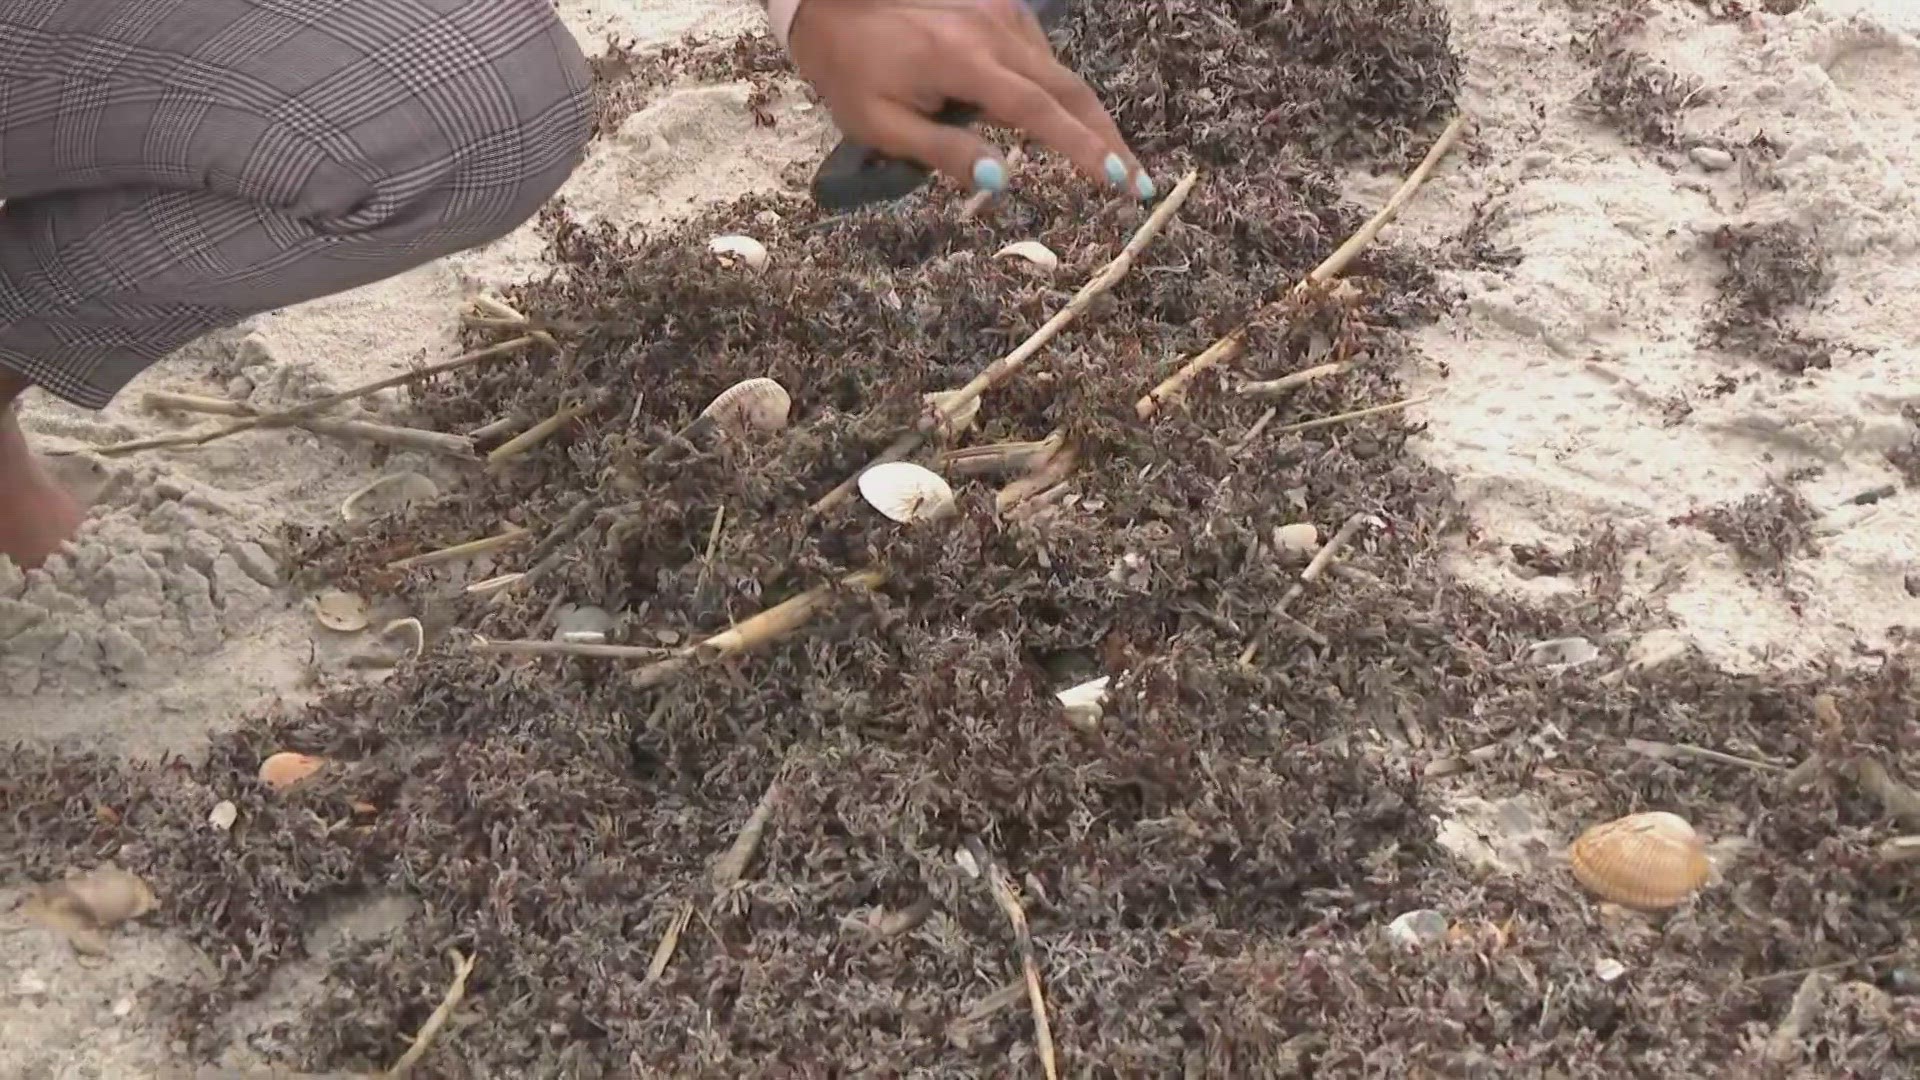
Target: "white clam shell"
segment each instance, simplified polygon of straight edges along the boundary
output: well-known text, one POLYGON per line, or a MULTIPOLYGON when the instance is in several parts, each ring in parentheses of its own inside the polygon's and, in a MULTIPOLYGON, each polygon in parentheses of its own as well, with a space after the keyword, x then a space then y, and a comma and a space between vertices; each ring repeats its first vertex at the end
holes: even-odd
POLYGON ((735 432, 780 430, 787 425, 791 407, 791 395, 781 384, 772 379, 763 377, 744 380, 719 394, 700 414, 735 432))
POLYGON ((369 625, 369 606, 367 601, 359 596, 339 590, 327 590, 313 599, 313 610, 317 620, 324 627, 341 633, 358 633, 369 625))
POLYGON ((860 475, 858 487, 863 499, 876 510, 893 521, 905 524, 938 518, 955 509, 955 499, 951 488, 941 476, 921 466, 907 462, 889 462, 872 467, 860 475))
POLYGON ((995 253, 996 258, 1011 256, 1020 258, 1041 269, 1050 272, 1057 269, 1060 262, 1059 257, 1049 248, 1040 242, 1028 240, 1008 244, 995 253))
POLYGON ((764 244, 750 236, 735 234, 716 236, 708 243, 708 250, 725 261, 742 263, 755 270, 763 269, 769 261, 769 254, 764 244))

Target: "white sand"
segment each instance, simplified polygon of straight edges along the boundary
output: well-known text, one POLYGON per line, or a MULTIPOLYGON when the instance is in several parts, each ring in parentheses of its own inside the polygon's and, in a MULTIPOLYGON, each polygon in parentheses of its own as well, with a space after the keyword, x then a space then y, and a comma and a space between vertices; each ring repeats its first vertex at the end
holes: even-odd
MULTIPOLYGON (((1418 339, 1432 362, 1415 382, 1437 396, 1417 414, 1431 425, 1423 451, 1459 479, 1485 540, 1457 557, 1458 572, 1496 588, 1541 595, 1566 585, 1521 575, 1505 552, 1515 542, 1568 546, 1611 524, 1636 541, 1631 585, 1687 641, 1730 668, 1807 662, 1885 643, 1892 627, 1920 624, 1920 604, 1902 588, 1920 550, 1920 497, 1909 490, 1866 509, 1845 500, 1894 478, 1881 453, 1912 434, 1899 410, 1920 399, 1920 44, 1920 6, 1905 0, 1821 0, 1795 17, 1758 16, 1749 27, 1709 24, 1689 3, 1664 4, 1648 38, 1674 66, 1706 79, 1713 93, 1684 118, 1689 135, 1743 141, 1762 131, 1784 147, 1783 189, 1743 199, 1735 176, 1633 150, 1574 106, 1590 72, 1569 50, 1569 7, 1555 0, 1451 0, 1483 154, 1453 156, 1396 228, 1407 236, 1444 237, 1491 197, 1498 241, 1526 256, 1511 270, 1459 275, 1469 300, 1418 339), (1720 268, 1702 239, 1722 224, 1785 218, 1822 225, 1836 250, 1837 285, 1801 327, 1872 350, 1800 379, 1694 347, 1720 268), (1779 584, 1748 579, 1721 543, 1671 517, 1747 495, 1802 464, 1826 469, 1805 490, 1828 514, 1821 552, 1792 564, 1797 611, 1779 584), (1692 415, 1669 426, 1660 403, 1674 393, 1691 399, 1692 415), (1725 374, 1739 384, 1721 397, 1703 391, 1725 374)), ((25 578, 0 568, 0 734, 130 753, 192 752, 249 706, 310 695, 348 645, 318 628, 277 582, 278 525, 325 520, 376 473, 366 449, 282 430, 247 435, 196 451, 94 465, 77 456, 60 463, 102 495, 72 556, 25 578)), ((469 291, 536 272, 542 244, 532 224, 500 243, 356 292, 263 317, 143 376, 110 410, 93 417, 34 399, 26 420, 52 450, 182 429, 184 422, 143 412, 143 390, 245 391, 268 405, 452 355, 458 305, 469 291)), ((563 195, 581 213, 622 223, 657 223, 752 190, 776 190, 832 144, 827 118, 787 95, 774 130, 752 125, 740 86, 669 93, 600 142, 563 195)), ((14 930, 15 915, 0 914, 0 1075, 157 1076, 170 1051, 138 1023, 137 1000, 155 972, 193 963, 190 951, 153 930, 135 929, 111 965, 82 970, 57 940, 14 930)), ((753 25, 760 15, 747 0, 660 0, 648 4, 576 1, 561 8, 592 52, 610 31, 645 42, 753 25)), ((297 1011, 297 985, 233 1021, 247 1033, 297 1011)), ((1354 197, 1377 205, 1398 177, 1354 177, 1354 197)), ((453 475, 417 454, 396 454, 381 468, 453 475)))

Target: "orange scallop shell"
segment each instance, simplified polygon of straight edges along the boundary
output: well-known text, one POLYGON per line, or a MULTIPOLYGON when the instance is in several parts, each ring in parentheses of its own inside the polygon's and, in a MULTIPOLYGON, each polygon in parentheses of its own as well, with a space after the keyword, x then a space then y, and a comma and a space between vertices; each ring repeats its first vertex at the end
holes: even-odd
POLYGON ((267 757, 259 769, 259 780, 276 791, 284 791, 306 779, 326 764, 325 759, 296 752, 280 752, 267 757))
POLYGON ((1642 910, 1659 910, 1677 905, 1705 883, 1711 867, 1702 841, 1686 820, 1668 812, 1647 812, 1630 815, 1592 827, 1574 841, 1567 852, 1574 874, 1583 886, 1607 901, 1642 910))

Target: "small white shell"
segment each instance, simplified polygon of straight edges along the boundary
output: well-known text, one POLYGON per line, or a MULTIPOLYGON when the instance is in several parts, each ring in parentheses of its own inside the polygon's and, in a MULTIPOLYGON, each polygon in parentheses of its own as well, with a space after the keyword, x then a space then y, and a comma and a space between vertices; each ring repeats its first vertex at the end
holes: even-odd
POLYGON ((1297 522, 1274 528, 1272 538, 1275 546, 1283 555, 1291 557, 1308 556, 1317 551, 1319 546, 1319 537, 1317 529, 1311 522, 1297 522))
POLYGON ((702 411, 701 416, 710 418, 728 429, 738 432, 755 430, 774 431, 786 427, 791 409, 791 397, 787 390, 775 380, 763 377, 744 380, 723 391, 702 411))
POLYGON ((351 523, 366 519, 419 502, 429 501, 438 497, 440 489, 431 478, 416 472, 404 471, 380 477, 360 488, 346 498, 341 507, 341 514, 344 521, 351 523), (363 505, 372 500, 372 506, 363 505))
POLYGON ((223 800, 215 805, 209 814, 208 820, 210 825, 215 829, 222 832, 229 831, 237 821, 238 813, 237 806, 231 801, 223 800))
POLYGON ((762 243, 749 236, 735 234, 714 237, 708 244, 709 251, 720 257, 723 262, 740 262, 755 270, 763 269, 769 261, 768 251, 762 243))
POLYGON ((862 497, 876 510, 893 521, 905 524, 934 519, 951 512, 955 506, 954 494, 945 480, 937 474, 921 466, 907 462, 887 462, 870 468, 860 475, 857 485, 862 497))
POLYGON ((1103 676, 1057 692, 1056 697, 1063 706, 1070 710, 1078 708, 1097 708, 1102 705, 1110 682, 1110 676, 1103 676))
POLYGON ((995 253, 995 257, 1013 256, 1023 259, 1044 271, 1051 272, 1058 268, 1060 259, 1052 250, 1037 241, 1019 241, 1007 245, 995 253))
POLYGON ((368 602, 363 598, 340 590, 329 590, 318 595, 313 602, 315 616, 322 626, 335 631, 345 633, 355 633, 365 629, 369 622, 368 602))

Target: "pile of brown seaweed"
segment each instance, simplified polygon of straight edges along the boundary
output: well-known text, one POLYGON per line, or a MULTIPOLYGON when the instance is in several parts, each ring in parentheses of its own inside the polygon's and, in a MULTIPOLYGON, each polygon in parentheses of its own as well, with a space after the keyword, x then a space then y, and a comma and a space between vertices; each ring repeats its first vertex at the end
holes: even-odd
POLYGON ((1365 215, 1337 197, 1333 152, 1398 128, 1430 138, 1455 74, 1432 3, 1174 0, 1080 15, 1080 62, 1119 104, 1159 170, 1208 165, 1190 200, 1123 282, 983 405, 962 446, 1060 436, 1080 448, 1069 497, 1018 521, 994 507, 1003 479, 954 476, 957 518, 898 526, 854 498, 817 516, 805 510, 911 424, 924 394, 953 388, 1024 339, 1116 251, 1145 215, 1047 161, 1024 168, 1007 206, 967 221, 948 192, 833 222, 795 198, 753 198, 637 241, 552 217, 563 274, 506 296, 563 346, 482 366, 423 389, 418 422, 456 431, 584 409, 563 434, 434 506, 302 542, 316 577, 405 596, 457 628, 379 687, 340 691, 312 709, 255 718, 199 765, 135 770, 85 757, 23 750, 0 789, 8 873, 45 880, 82 851, 140 872, 222 975, 176 1001, 183 1036, 211 1055, 222 1009, 298 957, 316 904, 361 892, 402 891, 420 905, 398 932, 335 958, 311 1023, 276 1040, 302 1068, 378 1068, 427 1017, 446 982, 448 949, 478 958, 458 1019, 427 1059, 436 1076, 1037 1075, 1043 1050, 1025 999, 1020 939, 988 881, 1003 866, 1022 906, 1060 1068, 1069 1075, 1618 1075, 1720 1075, 1733 1066, 1884 1076, 1920 1049, 1912 872, 1877 857, 1901 787, 1861 785, 1848 762, 1883 762, 1882 778, 1920 775, 1915 684, 1895 656, 1861 672, 1731 677, 1689 658, 1628 670, 1612 546, 1532 561, 1585 583, 1584 598, 1541 611, 1475 592, 1444 572, 1443 545, 1470 537, 1446 480, 1414 458, 1404 412, 1295 432, 1285 424, 1399 400, 1406 327, 1441 305, 1424 253, 1383 243, 1349 271, 1358 294, 1314 293, 1259 316, 1245 357, 1145 424, 1133 401, 1328 255, 1365 215), (1670 809, 1725 846, 1721 878, 1679 911, 1646 919, 1603 908, 1551 864, 1489 873, 1443 847, 1438 828, 1457 792, 1528 798, 1558 836, 1635 809, 1670 809), (472 639, 550 638, 564 604, 612 612, 609 640, 648 647, 694 640, 857 568, 887 572, 878 588, 846 591, 792 635, 643 687, 636 659, 480 655, 472 639), (471 597, 441 572, 391 573, 389 561, 519 525, 543 533, 590 493, 614 510, 532 588, 471 597), (665 463, 649 456, 731 383, 766 376, 794 398, 785 430, 697 443, 665 463), (1266 637, 1267 612, 1301 573, 1274 530, 1309 520, 1325 535, 1364 514, 1344 557, 1266 637), (1283 85, 1320 87, 1313 139, 1274 127, 1246 60, 1283 85), (1333 358, 1352 366, 1279 399, 1279 419, 1237 386, 1333 358), (252 780, 263 757, 290 748, 330 762, 303 785, 275 796, 252 780), (1387 925, 1421 908, 1442 913, 1450 932, 1414 950, 1394 943, 1387 925), (1112 679, 1099 719, 1068 716, 1053 693, 1097 674, 1112 679), (1535 642, 1576 636, 1599 643, 1600 660, 1566 669, 1536 663, 1535 642), (745 231, 770 251, 759 271, 715 258, 708 238, 745 231), (997 250, 1037 239, 1061 256, 1051 275, 997 250), (224 842, 208 842, 206 808, 224 797, 239 809, 224 842), (1798 969, 1834 964, 1832 992, 1798 969))

